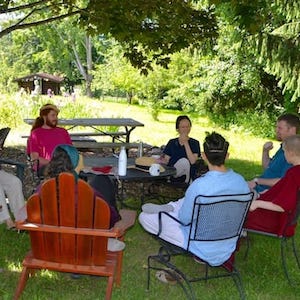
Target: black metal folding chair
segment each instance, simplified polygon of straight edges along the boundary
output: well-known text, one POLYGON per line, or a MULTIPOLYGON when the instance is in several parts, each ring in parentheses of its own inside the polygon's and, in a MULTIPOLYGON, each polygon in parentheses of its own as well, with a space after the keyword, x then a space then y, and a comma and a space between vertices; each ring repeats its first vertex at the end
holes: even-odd
MULTIPOLYGON (((16 175, 17 175, 22 182, 23 182, 24 177, 24 173, 26 165, 24 163, 5 158, 0 158, 0 170, 2 166, 8 166, 15 170, 16 175)), ((10 127, 0 128, 0 151, 2 151, 3 150, 5 141, 10 131, 10 127)))
MULTIPOLYGON (((279 239, 280 243, 281 259, 284 272, 289 284, 293 285, 294 283, 292 279, 288 270, 288 266, 287 262, 288 258, 293 258, 288 255, 289 246, 291 246, 292 253, 299 269, 300 269, 300 260, 299 258, 295 240, 296 227, 300 213, 300 190, 298 190, 297 195, 297 202, 295 211, 289 212, 284 212, 287 216, 287 218, 282 218, 286 222, 279 227, 284 229, 279 231, 282 232, 272 233, 268 232, 254 229, 247 227, 247 223, 245 223, 244 230, 249 232, 279 239), (293 226, 293 230, 289 229, 293 226)), ((247 233, 247 247, 245 255, 245 259, 248 255, 250 244, 249 235, 247 233)))
POLYGON ((5 141, 10 131, 10 128, 8 127, 4 127, 6 128, 1 128, 0 131, 0 152, 3 149, 5 141))
POLYGON ((27 161, 31 174, 31 178, 33 185, 33 193, 36 189, 36 188, 41 182, 44 178, 43 174, 40 171, 39 159, 31 159, 29 145, 29 137, 27 140, 27 146, 26 151, 27 161))
MULTIPOLYGON (((157 255, 152 255, 148 257, 148 276, 147 287, 150 288, 150 270, 163 270, 181 285, 188 299, 197 299, 191 284, 193 282, 215 278, 231 276, 238 288, 241 299, 245 299, 245 295, 240 275, 234 264, 234 255, 248 210, 253 197, 253 192, 246 194, 230 195, 210 196, 198 195, 195 200, 191 222, 187 225, 182 223, 171 215, 165 212, 159 212, 159 232, 157 236, 162 244, 157 255), (235 247, 233 253, 227 253, 231 257, 219 265, 213 267, 223 267, 223 272, 210 275, 209 270, 212 266, 200 257, 196 257, 190 250, 191 243, 204 242, 228 241, 232 238, 235 247), (162 216, 164 215, 178 222, 183 226, 189 226, 189 237, 186 249, 174 245, 159 238, 162 228, 162 216), (198 259, 205 263, 205 270, 204 274, 193 277, 183 272, 182 270, 173 263, 172 258, 178 255, 188 255, 198 259)), ((197 263, 195 261, 195 269, 197 263)))

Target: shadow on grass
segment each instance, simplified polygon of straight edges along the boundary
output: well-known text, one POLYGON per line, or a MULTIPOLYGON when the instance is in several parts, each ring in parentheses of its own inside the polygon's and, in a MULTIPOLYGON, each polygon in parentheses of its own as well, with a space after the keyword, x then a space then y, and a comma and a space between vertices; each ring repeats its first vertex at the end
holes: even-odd
POLYGON ((251 161, 238 159, 233 159, 229 158, 227 162, 226 161, 227 167, 231 168, 236 172, 242 175, 246 180, 250 180, 262 174, 263 170, 261 165, 257 163, 251 161))
MULTIPOLYGON (((280 259, 280 244, 274 239, 252 234, 250 236, 251 247, 247 259, 244 258, 246 245, 242 243, 236 258, 237 266, 241 274, 248 300, 267 299, 277 300, 286 299, 299 299, 300 286, 290 287, 284 275, 280 259)), ((137 220, 135 226, 128 231, 125 238, 126 247, 124 253, 122 277, 122 283, 120 289, 114 286, 112 300, 135 299, 153 300, 158 299, 185 299, 182 289, 178 285, 172 286, 159 282, 155 277, 155 272, 151 272, 151 283, 150 290, 146 292, 147 274, 147 256, 158 253, 159 243, 151 235, 144 231, 137 220)), ((107 280, 104 278, 93 278, 86 276, 79 280, 71 280, 69 274, 50 272, 38 272, 35 278, 30 278, 22 297, 23 300, 39 300, 84 299, 91 300, 104 298, 107 280)), ((1 246, 0 251, 0 267, 4 269, 0 276, 0 299, 11 299, 17 284, 21 270, 20 266, 21 262, 29 248, 29 234, 19 234, 6 230, 4 223, 0 227, 1 246)), ((230 278, 226 279, 211 280, 206 283, 202 282, 193 284, 197 298, 209 300, 222 299, 240 299, 235 286, 230 278)), ((202 271, 202 267, 191 259, 178 262, 180 267, 186 267, 195 272, 202 271)), ((300 274, 295 265, 290 265, 293 278, 299 283, 300 274)), ((299 235, 297 235, 296 242, 299 250, 300 244, 299 235)))

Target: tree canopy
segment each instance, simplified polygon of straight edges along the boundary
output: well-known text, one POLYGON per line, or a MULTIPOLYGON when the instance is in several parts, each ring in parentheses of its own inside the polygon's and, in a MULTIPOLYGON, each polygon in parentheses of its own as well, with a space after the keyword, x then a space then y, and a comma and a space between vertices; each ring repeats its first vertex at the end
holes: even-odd
MULTIPOLYGON (((214 61, 218 55, 216 63, 221 68, 222 78, 218 77, 219 81, 213 82, 210 88, 216 87, 211 93, 211 99, 217 97, 220 102, 226 93, 230 90, 229 94, 242 95, 246 99, 254 92, 250 89, 242 89, 241 83, 252 76, 247 75, 251 69, 257 71, 259 83, 268 83, 270 90, 275 83, 282 93, 289 96, 290 101, 298 103, 300 95, 300 2, 296 0, 250 0, 154 0, 150 1, 134 0, 50 0, 46 1, 32 0, 3 0, 0 5, 0 38, 7 36, 17 30, 29 28, 64 20, 72 16, 72 25, 82 29, 89 35, 98 36, 102 34, 114 37, 122 46, 124 56, 128 58, 133 66, 138 68, 145 74, 154 69, 154 65, 160 65, 166 68, 170 66, 170 55, 178 53, 183 49, 196 49, 214 61), (229 73, 238 75, 231 83, 235 88, 226 89, 224 82, 228 82, 229 73), (232 63, 236 68, 230 68, 232 63)), ((233 103, 228 102, 229 98, 223 104, 232 108, 233 103)), ((259 98, 264 94, 262 89, 259 98)))

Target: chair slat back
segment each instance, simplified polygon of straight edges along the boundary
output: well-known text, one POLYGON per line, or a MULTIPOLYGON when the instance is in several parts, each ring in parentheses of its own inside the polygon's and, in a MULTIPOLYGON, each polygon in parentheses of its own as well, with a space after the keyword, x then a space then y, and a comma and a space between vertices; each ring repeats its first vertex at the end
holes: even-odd
MULTIPOLYGON (((92 188, 85 182, 81 180, 76 181, 72 174, 62 173, 57 179, 53 178, 46 181, 42 186, 40 192, 35 194, 28 199, 27 207, 28 221, 33 223, 49 225, 61 227, 109 229, 110 211, 108 206, 104 200, 94 196, 92 188)), ((33 253, 34 257, 49 261, 67 263, 77 265, 102 265, 106 259, 107 237, 97 237, 65 233, 61 229, 61 233, 37 232, 31 231, 30 234, 33 253)))
POLYGON ((239 237, 250 205, 253 198, 253 193, 249 193, 247 194, 211 196, 206 196, 200 195, 196 197, 193 210, 193 221, 191 225, 189 240, 192 241, 213 241, 230 239, 235 237, 239 237))

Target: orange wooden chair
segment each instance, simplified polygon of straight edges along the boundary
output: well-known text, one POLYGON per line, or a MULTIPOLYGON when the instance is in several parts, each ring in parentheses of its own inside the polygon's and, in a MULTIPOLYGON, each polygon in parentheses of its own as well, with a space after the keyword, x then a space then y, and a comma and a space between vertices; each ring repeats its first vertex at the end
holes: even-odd
POLYGON ((42 186, 40 192, 32 195, 27 202, 27 211, 28 217, 26 222, 17 224, 18 229, 30 231, 31 248, 22 263, 23 269, 15 292, 14 299, 18 299, 25 287, 28 277, 34 274, 36 270, 46 269, 55 271, 102 276, 108 277, 108 281, 105 299, 110 299, 114 281, 118 287, 121 281, 122 259, 123 251, 111 252, 107 250, 108 237, 117 238, 123 241, 126 230, 134 224, 137 212, 129 210, 121 210, 120 213, 122 218, 113 228, 109 230, 110 211, 106 202, 102 199, 94 196, 93 190, 87 183, 80 179, 76 182, 74 176, 68 173, 62 173, 59 177, 47 180, 42 186))

